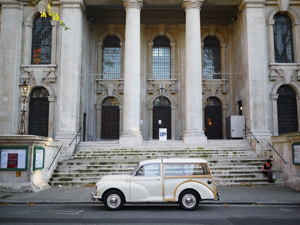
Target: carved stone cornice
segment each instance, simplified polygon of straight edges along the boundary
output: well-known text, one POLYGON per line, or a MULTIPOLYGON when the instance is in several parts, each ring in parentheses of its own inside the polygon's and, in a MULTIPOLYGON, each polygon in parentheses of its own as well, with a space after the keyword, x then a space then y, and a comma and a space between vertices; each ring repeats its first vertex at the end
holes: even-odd
POLYGON ((139 10, 141 10, 141 9, 143 5, 144 4, 140 1, 136 0, 127 0, 129 1, 124 1, 124 5, 125 9, 126 10, 130 8, 135 8, 139 10))

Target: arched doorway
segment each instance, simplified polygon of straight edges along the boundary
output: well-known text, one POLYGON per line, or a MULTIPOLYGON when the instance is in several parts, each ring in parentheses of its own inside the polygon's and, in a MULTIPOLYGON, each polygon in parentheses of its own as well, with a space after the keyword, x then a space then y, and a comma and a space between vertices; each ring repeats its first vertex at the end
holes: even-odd
POLYGON ((102 103, 102 124, 101 135, 101 139, 119 139, 119 119, 120 121, 119 104, 120 106, 118 99, 117 99, 113 97, 109 97, 109 98, 104 99, 102 103))
POLYGON ((297 106, 295 94, 296 95, 295 91, 289 86, 285 85, 284 85, 278 89, 277 94, 279 95, 277 103, 278 111, 278 124, 279 134, 281 134, 293 132, 297 132, 298 130, 297 106))
POLYGON ((29 125, 28 130, 29 134, 33 135, 44 136, 48 137, 48 132, 49 110, 49 103, 48 98, 49 94, 47 90, 46 89, 41 87, 42 88, 37 88, 33 90, 30 96, 29 117, 29 125))
POLYGON ((214 97, 210 97, 204 102, 205 108, 205 135, 206 135, 208 139, 222 139, 222 104, 218 98, 214 97))
POLYGON ((159 128, 167 128, 167 139, 171 139, 171 104, 169 100, 167 98, 163 97, 158 97, 160 98, 156 98, 153 104, 154 105, 153 110, 153 139, 159 139, 159 128))

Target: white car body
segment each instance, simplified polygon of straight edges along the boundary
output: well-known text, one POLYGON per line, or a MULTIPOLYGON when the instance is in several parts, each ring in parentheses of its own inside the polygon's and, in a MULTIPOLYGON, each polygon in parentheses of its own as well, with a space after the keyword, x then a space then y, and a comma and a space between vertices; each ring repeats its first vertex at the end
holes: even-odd
MULTIPOLYGON (((213 178, 208 164, 206 160, 198 158, 187 158, 185 159, 179 158, 173 159, 153 159, 140 162, 133 172, 127 175, 112 175, 102 177, 96 185, 97 194, 92 193, 92 198, 93 200, 97 199, 104 202, 106 207, 111 210, 115 210, 121 208, 125 202, 130 203, 139 202, 156 202, 176 202, 181 201, 182 198, 181 193, 190 192, 197 197, 193 200, 214 200, 218 199, 218 194, 217 194, 213 178), (112 201, 122 201, 120 207, 114 207, 108 203, 109 199, 112 201), (114 191, 117 191, 121 198, 113 195, 114 191), (109 193, 113 193, 108 197, 109 193)), ((193 201, 188 194, 185 201, 193 201)), ((192 210, 195 208, 182 207, 188 210, 192 210)))

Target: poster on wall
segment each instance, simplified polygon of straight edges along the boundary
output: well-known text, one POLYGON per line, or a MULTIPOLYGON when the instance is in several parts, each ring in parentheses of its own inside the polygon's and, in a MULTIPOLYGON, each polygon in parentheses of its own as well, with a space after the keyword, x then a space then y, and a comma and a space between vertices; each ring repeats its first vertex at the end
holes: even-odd
POLYGON ((34 148, 34 164, 33 169, 35 170, 39 169, 43 169, 44 167, 44 163, 45 149, 42 147, 37 146, 35 147, 34 148))
POLYGON ((298 165, 300 165, 300 142, 296 142, 298 143, 293 143, 292 146, 292 152, 293 164, 298 165))
POLYGON ((27 168, 27 155, 28 147, 17 146, 13 147, 9 146, 11 147, 0 147, 0 154, 1 160, 0 169, 3 170, 26 170, 27 168))

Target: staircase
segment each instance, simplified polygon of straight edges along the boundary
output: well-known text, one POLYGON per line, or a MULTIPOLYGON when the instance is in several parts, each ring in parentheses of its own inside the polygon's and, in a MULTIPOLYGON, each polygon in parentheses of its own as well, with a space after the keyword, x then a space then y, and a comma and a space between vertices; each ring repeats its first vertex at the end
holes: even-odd
MULTIPOLYGON (((187 146, 181 141, 169 141, 165 142, 153 141, 146 142, 138 148, 120 148, 117 141, 97 142, 81 142, 77 148, 77 151, 70 160, 63 161, 58 163, 58 167, 54 171, 49 183, 53 186, 61 185, 66 186, 73 186, 94 185, 99 179, 102 176, 114 174, 123 174, 130 173, 138 162, 146 159, 159 158, 175 158, 179 157, 188 158, 203 158, 208 161, 217 186, 225 186, 240 185, 245 186, 254 185, 268 185, 267 178, 263 175, 259 175, 259 171, 266 159, 258 156, 246 140, 217 140, 208 142, 207 148, 201 148, 193 146, 187 146)), ((278 171, 275 165, 272 166, 277 178, 275 184, 268 184, 271 185, 284 185, 284 175, 278 171)))

